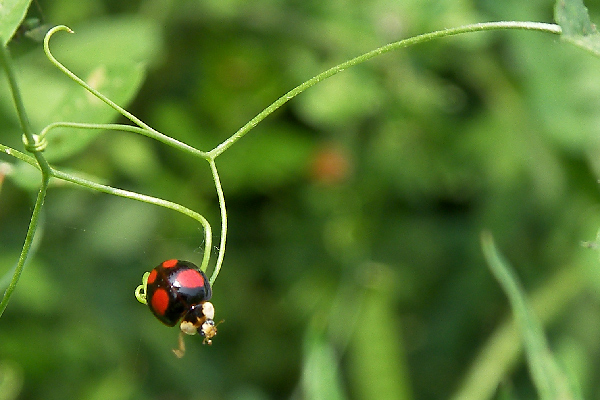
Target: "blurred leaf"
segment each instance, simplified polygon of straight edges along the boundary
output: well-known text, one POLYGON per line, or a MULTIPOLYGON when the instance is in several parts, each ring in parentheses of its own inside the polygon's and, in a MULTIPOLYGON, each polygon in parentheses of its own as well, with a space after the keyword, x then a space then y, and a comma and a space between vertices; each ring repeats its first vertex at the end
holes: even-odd
POLYGON ((341 400, 346 398, 343 388, 339 366, 339 359, 330 343, 327 342, 323 336, 312 329, 307 334, 305 342, 305 353, 303 379, 304 399, 311 400, 341 400))
POLYGON ((0 38, 2 41, 1 45, 5 46, 10 40, 21 23, 27 12, 31 0, 2 0, 0 3, 0 38))
MULTIPOLYGON (((540 172, 553 175, 557 186, 548 193, 550 198, 561 192, 560 185, 564 185, 568 182, 559 176, 564 173, 555 157, 559 154, 552 148, 557 145, 564 151, 585 154, 590 151, 590 145, 600 134, 600 115, 597 108, 600 103, 600 76, 598 72, 598 59, 579 47, 563 43, 553 44, 554 38, 542 35, 511 35, 510 40, 514 62, 520 66, 520 76, 524 85, 525 92, 514 92, 510 103, 504 103, 515 110, 511 118, 503 117, 504 121, 514 124, 524 132, 520 136, 529 140, 539 140, 540 136, 548 137, 552 140, 536 145, 536 152, 527 151, 527 157, 534 155, 537 159, 530 164, 540 172), (530 120, 532 115, 538 116, 535 121, 530 120), (524 103, 523 95, 528 97, 524 103), (516 117, 522 120, 517 122, 516 117)), ((547 179, 540 175, 537 179, 541 182, 547 179)), ((592 155, 591 160, 599 159, 592 155)), ((498 75, 490 73, 490 77, 498 75)), ((509 86, 503 85, 505 89, 509 86)))
MULTIPOLYGON (((491 399, 500 386, 506 381, 505 377, 508 372, 513 370, 519 359, 522 349, 522 345, 514 318, 507 318, 487 340, 486 344, 481 348, 469 369, 462 384, 452 398, 453 400, 472 399, 491 399)), ((567 307, 581 292, 588 279, 579 268, 563 268, 558 271, 542 286, 532 293, 530 303, 533 311, 544 324, 555 321, 562 315, 567 307)))
MULTIPOLYGON (((136 95, 144 77, 144 71, 141 65, 132 65, 100 66, 84 78, 87 82, 117 103, 125 105, 136 95)), ((53 114, 48 116, 58 121, 67 121, 95 123, 109 123, 114 119, 117 113, 102 102, 83 90, 80 86, 75 85, 64 92, 60 102, 53 110, 53 114)), ((48 147, 45 153, 49 161, 58 161, 77 153, 85 147, 103 131, 97 130, 92 130, 60 128, 52 131, 48 136, 48 147)), ((42 105, 38 103, 31 107, 37 108, 42 105)))
POLYGON ((10 170, 9 174, 7 174, 7 178, 16 185, 28 191, 34 191, 39 190, 41 182, 41 175, 39 170, 31 165, 25 162, 21 161, 16 161, 12 166, 10 170))
MULTIPOLYGON (((23 273, 19 281, 19 287, 14 296, 14 302, 13 306, 25 312, 36 315, 46 315, 50 314, 63 303, 64 296, 55 292, 55 288, 59 283, 51 270, 52 266, 46 265, 37 258, 30 257, 31 261, 25 267, 25 273, 23 273)), ((38 247, 43 235, 36 232, 36 247, 38 247)))
POLYGON ((0 363, 0 400, 12 400, 17 399, 23 385, 23 373, 22 369, 19 365, 3 360, 0 363))
POLYGON ((110 151, 114 165, 122 172, 135 179, 141 181, 145 179, 150 180, 156 178, 158 172, 157 170, 158 162, 152 148, 153 142, 144 137, 128 133, 115 136, 111 143, 110 151))
POLYGON ((219 169, 221 178, 227 186, 229 192, 250 188, 264 192, 287 182, 306 172, 308 161, 311 151, 312 145, 308 138, 298 128, 294 127, 267 125, 257 129, 241 141, 240 146, 233 146, 219 161, 219 169))
POLYGON ((325 129, 352 125, 368 116, 373 114, 379 107, 382 96, 381 89, 374 77, 364 70, 348 70, 341 74, 323 81, 301 95, 294 101, 293 105, 303 119, 312 125, 325 129))
POLYGON ((94 251, 105 257, 112 257, 122 262, 131 258, 138 257, 146 242, 151 238, 155 228, 157 207, 149 207, 138 202, 116 198, 112 198, 106 201, 106 207, 97 207, 97 217, 90 224, 93 233, 92 244, 89 251, 94 251))
POLYGON ((563 39, 592 52, 600 57, 600 35, 596 29, 595 25, 590 20, 587 8, 584 5, 583 0, 557 0, 555 7, 555 20, 561 27, 563 31, 562 36, 563 39))
POLYGON ((557 365, 546 340, 541 324, 532 312, 517 278, 509 265, 498 252, 490 232, 484 232, 481 237, 483 250, 488 266, 502 287, 508 298, 524 343, 531 375, 541 400, 562 399, 560 400, 575 399, 568 382, 566 378, 557 365))
POLYGON ((86 395, 81 398, 88 400, 95 400, 112 399, 116 400, 123 399, 131 399, 138 383, 127 371, 121 370, 111 370, 106 375, 99 378, 98 381, 91 384, 86 395))
POLYGON ((395 400, 412 398, 407 369, 404 359, 403 349, 398 318, 395 312, 393 302, 393 272, 384 265, 374 264, 363 274, 371 278, 368 283, 368 287, 361 305, 352 342, 352 383, 356 391, 353 397, 357 399, 395 400))
MULTIPOLYGON (((30 250, 25 266, 24 270, 28 270, 31 260, 34 260, 43 238, 46 224, 45 212, 42 213, 30 250)), ((17 262, 14 255, 5 255, 0 252, 0 265, 10 265, 11 267, 0 276, 0 291, 6 290, 13 276, 14 272, 17 266, 17 262)), ((39 292, 46 288, 43 281, 42 284, 35 287, 35 291, 26 292, 28 296, 31 293, 37 293, 44 294, 39 292)), ((48 301, 48 298, 42 296, 36 298, 45 302, 46 305, 54 303, 52 301, 48 301)), ((26 286, 23 283, 26 274, 23 274, 18 284, 26 286)), ((19 298, 19 294, 15 294, 15 298, 19 298)), ((36 278, 42 278, 39 274, 36 278)))

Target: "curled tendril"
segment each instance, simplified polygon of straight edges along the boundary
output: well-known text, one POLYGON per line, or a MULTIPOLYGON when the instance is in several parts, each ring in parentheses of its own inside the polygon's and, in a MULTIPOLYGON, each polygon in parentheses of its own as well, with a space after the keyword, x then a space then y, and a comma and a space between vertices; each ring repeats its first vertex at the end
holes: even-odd
POLYGON ((59 25, 49 30, 44 39, 44 51, 49 60, 59 69, 73 80, 83 87, 89 92, 140 127, 156 134, 161 135, 161 134, 111 100, 90 86, 84 81, 72 72, 56 59, 52 54, 49 47, 49 40, 57 31, 66 31, 73 34, 75 32, 65 25, 59 25))
POLYGON ((69 33, 73 33, 75 32, 65 25, 58 25, 49 30, 44 38, 43 46, 45 54, 52 63, 60 69, 66 74, 73 79, 81 84, 85 86, 85 82, 84 82, 69 70, 60 63, 52 54, 49 48, 49 40, 56 32, 61 31, 66 31, 69 33))
POLYGON ((147 304, 146 294, 147 292, 147 283, 150 272, 145 272, 142 279, 142 284, 137 287, 135 291, 135 296, 138 301, 143 304, 147 304))
POLYGON ((29 152, 34 153, 44 151, 47 146, 47 141, 44 136, 40 135, 33 134, 34 143, 29 142, 26 135, 22 135, 22 140, 25 146, 25 149, 29 152))

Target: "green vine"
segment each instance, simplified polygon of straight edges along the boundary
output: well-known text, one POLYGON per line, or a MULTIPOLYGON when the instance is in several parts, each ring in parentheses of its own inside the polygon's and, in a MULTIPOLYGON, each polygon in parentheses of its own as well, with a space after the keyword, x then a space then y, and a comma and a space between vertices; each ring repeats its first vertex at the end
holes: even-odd
MULTIPOLYGON (((22 131, 24 136, 26 148, 32 151, 35 157, 36 163, 42 174, 42 180, 30 221, 24 243, 14 272, 11 280, 0 302, 0 317, 2 315, 7 306, 11 296, 17 285, 30 251, 38 224, 40 215, 43 205, 51 175, 51 169, 46 159, 41 153, 39 146, 29 146, 36 143, 36 138, 29 122, 17 83, 14 69, 10 60, 10 56, 6 47, 0 45, 0 63, 6 72, 22 131)), ((6 154, 13 155, 9 148, 2 149, 6 154)))
POLYGON ((16 287, 30 251, 49 183, 52 178, 63 180, 86 188, 163 207, 179 212, 196 220, 204 227, 204 253, 200 269, 204 271, 208 269, 212 244, 212 230, 210 224, 202 215, 183 206, 166 200, 101 184, 66 173, 49 165, 43 154, 47 142, 45 137, 55 128, 64 127, 95 130, 99 129, 121 131, 139 134, 153 139, 205 160, 209 164, 217 194, 221 217, 221 235, 216 262, 209 283, 214 284, 222 267, 224 258, 227 232, 227 217, 225 199, 216 164, 216 158, 224 152, 268 116, 294 97, 318 83, 349 68, 391 51, 437 39, 465 33, 509 29, 527 30, 558 34, 562 33, 561 27, 554 24, 531 22, 504 21, 498 22, 480 23, 428 33, 391 43, 335 66, 315 76, 286 93, 258 114, 231 136, 209 151, 202 151, 168 136, 154 129, 91 87, 62 64, 52 54, 49 47, 50 38, 58 31, 74 32, 64 25, 55 27, 48 32, 44 40, 44 50, 49 60, 64 73, 79 85, 135 124, 136 125, 110 124, 93 124, 69 122, 54 122, 42 129, 39 135, 35 134, 29 123, 18 87, 9 53, 3 45, 0 51, 0 62, 7 75, 24 138, 25 148, 33 157, 12 148, 0 144, 0 151, 40 169, 42 180, 29 226, 16 269, 0 303, 0 317, 6 308, 10 298, 16 287))

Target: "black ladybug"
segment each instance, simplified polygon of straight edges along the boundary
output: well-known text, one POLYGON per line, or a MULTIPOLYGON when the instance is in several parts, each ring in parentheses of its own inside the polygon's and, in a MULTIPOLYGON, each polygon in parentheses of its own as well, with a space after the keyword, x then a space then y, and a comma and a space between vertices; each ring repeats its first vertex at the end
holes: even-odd
MULTIPOLYGON (((181 320, 180 326, 181 332, 191 335, 199 333, 204 337, 204 344, 212 344, 212 339, 217 333, 217 328, 214 322, 214 306, 209 301, 212 295, 210 284, 204 272, 200 270, 191 262, 172 259, 163 262, 152 270, 147 278, 146 295, 147 303, 153 313, 160 321, 169 326, 174 326, 181 320)), ((180 336, 180 351, 175 351, 178 356, 183 355, 183 340, 180 336)))

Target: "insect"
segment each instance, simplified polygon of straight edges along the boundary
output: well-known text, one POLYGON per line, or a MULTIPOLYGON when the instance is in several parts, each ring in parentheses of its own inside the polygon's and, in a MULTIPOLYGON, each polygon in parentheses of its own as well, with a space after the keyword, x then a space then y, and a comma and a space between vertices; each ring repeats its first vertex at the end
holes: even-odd
POLYGON ((180 321, 179 349, 173 350, 178 357, 183 357, 185 350, 183 334, 194 335, 198 333, 204 337, 203 344, 212 344, 212 339, 217 333, 217 325, 214 321, 215 310, 213 305, 210 301, 212 292, 209 281, 204 272, 191 262, 173 259, 163 262, 148 273, 144 274, 143 283, 136 290, 136 296, 140 302, 147 304, 154 315, 167 326, 174 326, 180 321))

